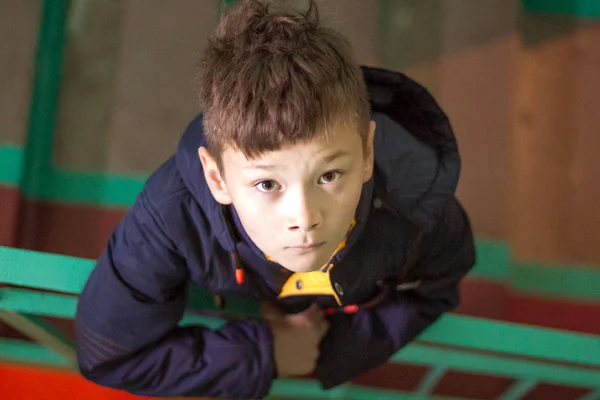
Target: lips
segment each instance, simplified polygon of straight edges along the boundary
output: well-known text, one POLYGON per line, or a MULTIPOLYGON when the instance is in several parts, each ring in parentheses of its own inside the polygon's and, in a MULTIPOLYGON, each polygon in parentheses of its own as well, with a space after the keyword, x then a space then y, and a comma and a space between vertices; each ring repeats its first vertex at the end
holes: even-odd
POLYGON ((318 250, 324 243, 325 242, 320 242, 318 243, 314 243, 297 246, 294 246, 286 247, 286 249, 293 252, 297 254, 303 254, 312 252, 318 250))

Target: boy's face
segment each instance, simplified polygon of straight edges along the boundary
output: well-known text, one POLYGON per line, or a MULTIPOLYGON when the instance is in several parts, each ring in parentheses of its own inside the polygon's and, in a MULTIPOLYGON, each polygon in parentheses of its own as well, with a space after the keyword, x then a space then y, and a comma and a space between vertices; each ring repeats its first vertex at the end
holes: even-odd
POLYGON ((230 148, 224 151, 222 158, 224 177, 220 176, 215 161, 204 147, 199 152, 207 182, 216 200, 223 204, 233 204, 248 235, 258 248, 274 261, 293 272, 305 272, 317 270, 327 262, 345 236, 353 220, 360 197, 363 183, 371 178, 373 165, 373 138, 375 123, 371 121, 366 151, 363 152, 361 137, 355 128, 337 128, 329 139, 319 138, 308 142, 286 146, 278 150, 266 153, 255 159, 247 159, 240 151, 230 148))

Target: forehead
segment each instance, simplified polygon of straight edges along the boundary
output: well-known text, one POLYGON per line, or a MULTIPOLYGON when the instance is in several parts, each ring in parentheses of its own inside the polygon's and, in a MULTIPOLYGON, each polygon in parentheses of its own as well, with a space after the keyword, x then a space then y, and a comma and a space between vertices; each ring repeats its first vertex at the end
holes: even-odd
POLYGON ((335 155, 357 156, 362 154, 362 139, 357 128, 353 127, 344 127, 339 126, 327 133, 323 131, 316 133, 312 139, 301 141, 294 143, 283 143, 280 148, 275 150, 265 151, 254 157, 246 157, 242 151, 233 147, 228 147, 223 153, 223 162, 226 164, 233 164, 239 167, 243 167, 255 165, 263 165, 266 163, 281 163, 290 162, 295 159, 305 159, 309 158, 316 162, 323 161, 327 161, 335 155))

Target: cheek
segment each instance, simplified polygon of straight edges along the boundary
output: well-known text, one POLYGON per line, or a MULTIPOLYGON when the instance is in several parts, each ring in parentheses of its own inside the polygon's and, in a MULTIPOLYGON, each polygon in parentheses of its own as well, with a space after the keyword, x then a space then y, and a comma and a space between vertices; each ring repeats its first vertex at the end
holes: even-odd
POLYGON ((246 197, 247 198, 242 198, 237 201, 236 209, 245 228, 248 233, 253 236, 264 237, 266 233, 274 229, 274 225, 277 220, 274 208, 266 206, 261 202, 254 201, 253 199, 246 197))
POLYGON ((361 177, 357 175, 353 177, 352 181, 347 183, 340 194, 336 199, 337 205, 345 209, 350 208, 355 208, 359 202, 362 191, 362 181, 361 177))

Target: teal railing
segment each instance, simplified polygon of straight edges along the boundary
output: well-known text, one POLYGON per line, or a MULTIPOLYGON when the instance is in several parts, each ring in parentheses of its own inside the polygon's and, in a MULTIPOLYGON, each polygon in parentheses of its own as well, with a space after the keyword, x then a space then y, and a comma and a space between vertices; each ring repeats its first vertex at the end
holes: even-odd
MULTIPOLYGON (((309 380, 278 380, 273 386, 272 395, 281 398, 330 399, 368 399, 443 398, 429 396, 432 390, 447 371, 454 371, 490 375, 512 379, 515 383, 508 388, 502 399, 519 399, 541 382, 589 389, 588 399, 600 397, 600 337, 596 336, 456 315, 448 313, 410 344, 393 356, 389 362, 429 367, 429 373, 422 380, 416 392, 409 393, 348 384, 331 391, 322 391, 317 383, 309 380)), ((0 247, 0 286, 0 318, 32 338, 35 342, 6 339, 0 339, 0 359, 75 369, 76 360, 72 342, 41 317, 73 318, 79 294, 94 264, 93 260, 0 247)), ((216 311, 210 294, 190 288, 190 307, 180 324, 200 324, 216 330, 225 322, 220 319, 198 311, 216 311)), ((227 303, 230 311, 252 317, 257 316, 255 302, 231 298, 227 303)))

